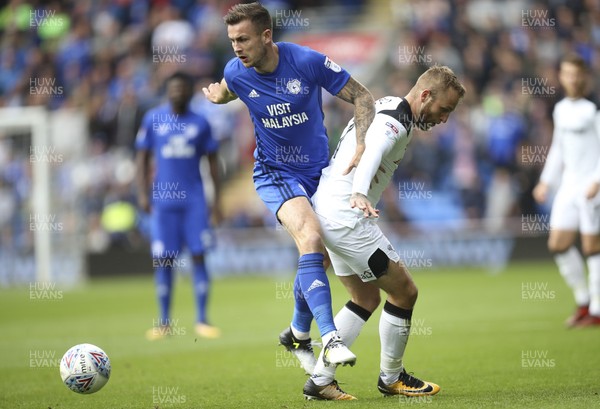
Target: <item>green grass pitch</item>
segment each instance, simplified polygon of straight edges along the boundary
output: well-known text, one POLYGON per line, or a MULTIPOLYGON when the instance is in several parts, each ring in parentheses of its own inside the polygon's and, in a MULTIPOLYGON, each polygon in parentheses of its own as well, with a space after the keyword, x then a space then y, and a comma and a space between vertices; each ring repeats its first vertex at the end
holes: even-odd
MULTIPOLYGON (((0 408, 116 408, 320 408, 324 407, 373 408, 421 407, 428 408, 587 408, 600 406, 600 328, 566 330, 562 324, 573 308, 572 297, 553 263, 511 265, 505 272, 495 275, 477 269, 417 270, 413 274, 421 292, 413 318, 413 332, 406 351, 405 366, 416 375, 439 384, 442 389, 438 396, 423 398, 383 398, 376 389, 379 363, 378 310, 373 316, 352 349, 358 356, 356 367, 339 368, 337 377, 343 389, 359 398, 356 402, 306 402, 301 393, 306 377, 291 356, 277 345, 277 335, 290 321, 292 312, 291 275, 278 280, 246 277, 215 280, 211 302, 212 321, 223 329, 223 337, 217 340, 197 339, 193 332, 194 311, 190 283, 182 278, 176 283, 173 310, 176 333, 169 340, 150 342, 145 340, 143 332, 152 326, 156 310, 152 278, 93 281, 80 289, 64 291, 56 288, 42 296, 27 288, 0 290, 0 408), (109 354, 112 365, 111 379, 101 392, 91 395, 79 395, 70 391, 61 383, 57 364, 68 347, 82 342, 97 344, 109 354)), ((348 300, 336 277, 330 276, 333 288, 334 312, 348 300)))

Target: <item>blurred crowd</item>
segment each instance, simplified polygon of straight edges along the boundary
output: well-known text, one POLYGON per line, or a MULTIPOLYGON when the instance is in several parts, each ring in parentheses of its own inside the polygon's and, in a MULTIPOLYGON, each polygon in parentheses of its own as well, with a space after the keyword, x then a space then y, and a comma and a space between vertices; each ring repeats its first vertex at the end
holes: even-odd
POLYGON ((388 79, 383 92, 402 95, 425 65, 435 63, 449 65, 459 76, 468 90, 465 99, 446 124, 414 138, 405 161, 396 175, 400 192, 388 192, 386 203, 389 217, 442 224, 446 221, 459 219, 463 225, 481 220, 486 229, 497 230, 504 228, 511 217, 520 219, 538 214, 547 215, 548 205, 537 205, 530 195, 543 166, 552 137, 552 112, 554 105, 563 95, 556 76, 560 59, 570 53, 579 53, 591 67, 589 98, 595 102, 600 92, 600 83, 593 84, 593 75, 600 67, 600 2, 596 0, 535 2, 529 1, 456 0, 452 1, 433 0, 419 1, 393 1, 397 48, 391 50, 388 66, 388 79), (430 192, 434 199, 427 202, 410 200, 412 191, 430 192), (408 200, 396 200, 404 195, 408 200))
MULTIPOLYGON (((373 84, 367 84, 376 98, 388 95, 405 95, 418 75, 433 63, 449 65, 467 86, 467 96, 448 122, 428 133, 417 131, 394 183, 384 196, 382 216, 390 221, 407 221, 416 227, 429 224, 466 226, 482 219, 489 229, 500 229, 507 218, 548 212, 533 202, 530 194, 545 160, 552 133, 551 111, 555 102, 562 97, 556 74, 559 59, 568 52, 578 51, 596 71, 600 66, 600 1, 594 0, 545 2, 474 0, 390 0, 392 39, 387 60, 373 84)), ((193 108, 207 113, 221 146, 224 178, 230 179, 252 162, 253 134, 246 109, 213 106, 204 99, 200 87, 221 79, 225 63, 233 56, 221 17, 236 0, 194 0, 42 1, 11 0, 0 11, 0 107, 44 105, 50 109, 71 108, 83 109, 89 122, 87 151, 84 156, 88 177, 75 183, 60 179, 57 183, 73 184, 82 192, 78 205, 85 217, 90 249, 100 251, 114 241, 134 246, 138 239, 126 228, 105 234, 111 220, 106 209, 118 213, 113 203, 135 207, 132 165, 134 139, 143 113, 164 99, 164 80, 176 70, 185 69, 198 80, 193 108), (41 85, 51 92, 31 92, 41 85)), ((29 151, 18 150, 15 138, 0 138, 0 230, 15 229, 16 214, 26 212, 30 194, 29 151)), ((375 0, 275 0, 262 3, 272 10, 344 10, 349 18, 334 20, 350 30, 375 0)), ((352 113, 352 107, 334 98, 325 98, 324 110, 332 148, 352 113)), ((224 225, 241 226, 264 224, 263 216, 250 215, 241 209, 226 220, 224 225)), ((129 225, 137 224, 144 231, 144 221, 129 215, 129 225)), ((589 88, 592 101, 599 93, 598 83, 589 88)), ((6 245, 8 232, 2 234, 0 245, 6 245)), ((276 41, 285 33, 275 32, 276 41)))

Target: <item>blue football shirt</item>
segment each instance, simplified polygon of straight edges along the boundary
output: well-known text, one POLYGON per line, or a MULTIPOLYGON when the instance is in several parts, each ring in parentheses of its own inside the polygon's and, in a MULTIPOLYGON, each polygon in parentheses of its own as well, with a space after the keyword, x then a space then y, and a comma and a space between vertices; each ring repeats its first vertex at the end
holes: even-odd
POLYGON ((152 151, 155 163, 155 172, 152 184, 152 205, 159 207, 175 207, 183 205, 201 205, 205 204, 204 190, 199 168, 199 161, 202 156, 214 152, 218 149, 218 144, 213 138, 208 121, 201 115, 188 110, 183 114, 175 114, 168 103, 147 111, 144 117, 136 138, 136 149, 152 151))
POLYGON ((256 160, 276 169, 288 170, 292 172, 317 173, 328 164, 329 151, 327 135, 323 120, 321 87, 334 95, 338 94, 350 78, 350 74, 324 55, 309 48, 286 42, 278 42, 279 56, 278 66, 273 73, 260 74, 253 67, 245 68, 237 56, 229 61, 224 70, 224 77, 230 90, 236 94, 247 106, 255 127, 256 147, 254 155, 256 160))

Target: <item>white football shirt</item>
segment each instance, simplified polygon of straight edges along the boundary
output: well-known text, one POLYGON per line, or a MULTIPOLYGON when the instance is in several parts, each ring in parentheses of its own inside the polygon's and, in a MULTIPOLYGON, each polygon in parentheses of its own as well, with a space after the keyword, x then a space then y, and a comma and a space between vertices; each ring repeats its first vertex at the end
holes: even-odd
POLYGON ((376 115, 366 134, 365 143, 366 147, 358 166, 347 175, 343 175, 356 151, 356 140, 354 119, 350 120, 330 161, 329 166, 323 169, 318 188, 312 199, 315 211, 319 215, 353 229, 359 219, 364 218, 362 210, 350 208, 350 198, 353 192, 365 194, 373 205, 379 202, 383 192, 391 180, 394 172, 402 158, 411 139, 412 117, 410 106, 404 98, 387 96, 375 102, 376 115))
POLYGON ((593 180, 600 181, 600 119, 595 104, 584 98, 576 99, 564 98, 556 104, 553 112, 554 130, 552 142, 540 180, 544 183, 555 186, 562 176, 561 185, 570 186, 580 186, 593 180))

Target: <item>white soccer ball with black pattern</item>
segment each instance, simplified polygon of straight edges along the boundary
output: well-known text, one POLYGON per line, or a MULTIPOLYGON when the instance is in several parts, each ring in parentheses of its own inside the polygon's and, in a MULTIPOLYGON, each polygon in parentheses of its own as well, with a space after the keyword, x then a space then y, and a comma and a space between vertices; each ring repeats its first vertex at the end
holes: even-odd
POLYGON ((100 348, 91 344, 84 343, 76 345, 69 349, 62 358, 60 364, 60 375, 65 385, 70 389, 75 392, 83 394, 89 394, 97 392, 108 382, 111 371, 110 361, 108 355, 100 348))

